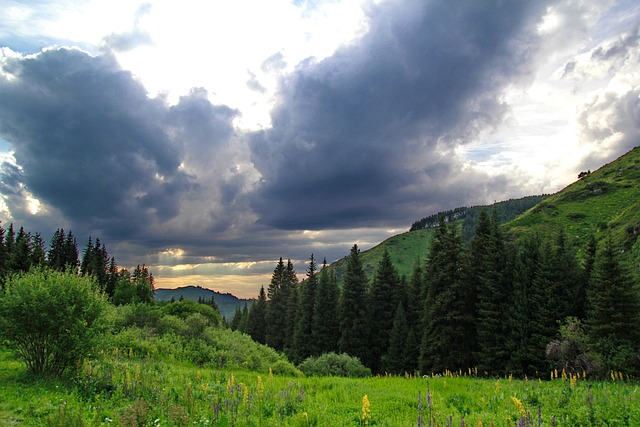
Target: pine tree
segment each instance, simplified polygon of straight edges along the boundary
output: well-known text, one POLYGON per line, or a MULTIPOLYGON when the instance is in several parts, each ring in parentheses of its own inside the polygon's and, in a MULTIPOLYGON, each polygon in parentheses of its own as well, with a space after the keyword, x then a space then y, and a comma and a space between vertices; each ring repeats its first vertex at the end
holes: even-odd
POLYGON ((286 269, 282 257, 281 257, 276 265, 267 291, 268 301, 266 313, 266 334, 265 339, 267 344, 273 348, 280 351, 284 350, 284 339, 286 331, 286 309, 288 301, 288 290, 285 284, 285 280, 286 269))
POLYGON ((296 324, 299 301, 299 286, 297 276, 292 262, 288 259, 283 284, 283 289, 286 289, 285 294, 286 301, 285 314, 284 335, 283 342, 285 354, 290 357, 292 356, 293 342, 296 324))
POLYGON ((423 288, 424 281, 422 263, 417 260, 412 273, 407 292, 407 310, 406 314, 408 323, 408 328, 405 352, 408 361, 407 370, 411 372, 418 370, 418 363, 420 355, 420 343, 418 337, 422 337, 423 325, 423 317, 426 292, 423 288))
POLYGON ((471 243, 466 271, 466 279, 473 294, 477 296, 474 301, 469 302, 469 310, 475 312, 476 320, 477 344, 476 361, 479 370, 495 373, 504 368, 508 355, 505 349, 505 327, 508 300, 504 297, 509 294, 507 275, 507 254, 505 250, 504 240, 499 228, 500 222, 494 209, 494 217, 490 217, 486 210, 482 210, 477 222, 475 235, 471 243))
POLYGON ((148 267, 147 265, 137 265, 131 277, 131 281, 134 288, 136 297, 135 302, 150 303, 154 301, 154 293, 155 289, 154 282, 154 278, 148 267))
POLYGON ((9 254, 9 270, 16 272, 24 272, 28 271, 31 265, 31 237, 30 233, 25 232, 24 228, 20 227, 18 233, 15 237, 15 241, 11 246, 12 248, 9 254))
POLYGON ((44 266, 46 261, 45 245, 40 233, 34 233, 36 234, 32 237, 30 247, 29 262, 31 266, 44 266))
POLYGON ((381 367, 381 371, 394 374, 399 374, 412 371, 413 360, 409 359, 406 351, 408 336, 407 331, 410 331, 403 304, 398 303, 395 313, 390 334, 388 351, 382 356, 381 367))
POLYGON ((360 359, 363 364, 368 364, 368 357, 370 349, 369 342, 369 332, 367 302, 367 279, 361 261, 359 248, 354 244, 350 252, 346 268, 340 305, 340 336, 338 346, 340 351, 360 359))
POLYGON ((249 314, 249 334, 253 340, 262 344, 265 344, 266 328, 266 320, 267 302, 264 287, 261 287, 257 301, 252 305, 249 314))
POLYGON ((463 254, 463 244, 456 225, 448 225, 441 216, 439 225, 435 233, 427 264, 426 279, 427 294, 424 320, 424 327, 420 355, 420 371, 425 372, 440 372, 447 369, 456 370, 460 368, 472 366, 472 356, 475 329, 473 322, 473 316, 468 307, 469 291, 465 287, 466 283, 462 280, 463 254))
POLYGON ((387 353, 390 343, 390 336, 398 303, 402 304, 404 298, 400 299, 402 292, 399 292, 399 282, 397 274, 387 250, 385 249, 375 275, 371 289, 369 301, 370 322, 371 328, 370 337, 371 347, 369 353, 370 363, 370 367, 375 374, 381 371, 382 356, 387 353))
POLYGON ((49 249, 47 253, 47 258, 49 267, 55 270, 61 271, 65 271, 65 237, 64 230, 60 228, 61 229, 56 230, 51 239, 49 249))
POLYGON ((320 355, 326 353, 338 351, 338 341, 340 334, 340 325, 338 315, 339 291, 336 278, 333 269, 329 268, 325 259, 321 270, 319 274, 318 284, 315 297, 313 324, 313 354, 320 355))
POLYGON ((311 254, 307 272, 306 279, 299 285, 299 301, 296 324, 294 332, 292 354, 295 356, 291 359, 295 363, 299 363, 313 354, 313 329, 312 331, 314 312, 315 298, 318 280, 317 273, 317 268, 313 254, 311 254))
POLYGON ((541 242, 537 235, 525 237, 523 241, 514 248, 516 254, 514 267, 512 292, 509 301, 507 326, 508 330, 506 337, 507 341, 506 347, 510 355, 506 365, 507 371, 516 374, 522 375, 526 374, 530 375, 544 372, 538 356, 534 356, 536 352, 532 338, 533 330, 534 313, 537 307, 533 300, 533 287, 539 267, 541 252, 541 242))
POLYGON ((609 234, 603 246, 597 253, 588 290, 587 326, 589 338, 593 345, 594 349, 602 355, 607 369, 630 371, 640 368, 640 361, 638 355, 640 348, 640 297, 637 286, 633 282, 631 274, 619 258, 619 252, 609 234))

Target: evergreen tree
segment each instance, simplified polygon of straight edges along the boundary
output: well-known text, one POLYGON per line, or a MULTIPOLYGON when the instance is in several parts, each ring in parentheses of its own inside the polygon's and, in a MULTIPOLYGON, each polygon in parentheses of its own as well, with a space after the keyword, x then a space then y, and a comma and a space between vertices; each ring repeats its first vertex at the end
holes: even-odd
POLYGON ((317 268, 313 254, 311 254, 307 272, 306 279, 299 285, 299 301, 297 315, 296 326, 294 332, 293 346, 292 353, 295 356, 291 359, 295 363, 299 363, 313 354, 313 331, 312 329, 313 323, 315 299, 318 280, 317 268))
POLYGON ((268 301, 266 312, 266 334, 265 339, 267 344, 273 348, 280 351, 284 350, 284 344, 286 331, 287 311, 287 307, 290 290, 287 286, 286 271, 285 265, 281 256, 275 268, 267 291, 268 301))
POLYGON ((414 361, 409 358, 406 351, 408 336, 407 331, 410 331, 403 304, 398 303, 395 313, 390 334, 388 350, 382 358, 381 365, 381 371, 394 374, 401 374, 405 372, 412 372, 414 361))
POLYGON ((494 373, 504 368, 509 355, 505 350, 505 325, 508 300, 504 297, 510 293, 507 277, 507 254, 505 250, 504 240, 499 228, 500 222, 495 210, 492 218, 483 208, 479 216, 474 237, 471 243, 466 270, 466 279, 469 283, 472 294, 478 296, 472 301, 468 301, 469 309, 476 317, 477 346, 476 361, 479 370, 494 373))
POLYGON ((333 269, 329 268, 325 259, 322 269, 319 274, 318 284, 316 292, 314 306, 313 329, 313 354, 319 355, 337 351, 338 347, 338 341, 340 334, 340 325, 338 315, 339 291, 336 278, 333 269))
POLYGON ((65 271, 66 266, 65 265, 65 237, 64 230, 60 228, 56 230, 51 239, 49 249, 47 253, 47 258, 49 267, 55 270, 60 271, 65 271))
POLYGON ((267 302, 264 287, 261 287, 257 301, 252 305, 249 314, 249 334, 253 340, 262 344, 265 344, 266 328, 266 320, 267 302))
POLYGON ((109 265, 107 279, 105 288, 105 292, 110 301, 112 300, 114 295, 118 279, 118 268, 114 257, 111 257, 109 265))
POLYGON ((456 370, 460 368, 473 366, 472 352, 475 332, 472 313, 468 307, 469 291, 466 287, 466 282, 462 280, 463 252, 463 244, 456 225, 448 225, 441 216, 439 225, 435 233, 427 265, 426 278, 428 294, 426 300, 424 330, 420 354, 420 371, 425 372, 440 372, 447 369, 456 370))
POLYGON ((24 228, 20 227, 18 234, 15 237, 15 241, 11 246, 12 248, 9 254, 9 270, 16 272, 27 272, 31 265, 31 237, 30 233, 25 232, 24 228))
POLYGON ((549 242, 545 240, 542 244, 537 270, 530 293, 530 298, 533 308, 530 320, 531 333, 530 342, 530 352, 531 368, 538 372, 546 372, 551 367, 546 357, 546 346, 555 338, 558 329, 557 308, 557 302, 554 297, 555 283, 557 276, 555 270, 555 253, 549 242))
POLYGON ((579 317, 584 314, 581 313, 584 303, 583 299, 586 293, 586 286, 583 281, 584 275, 577 261, 575 254, 568 243, 566 234, 562 228, 557 235, 554 255, 551 266, 553 286, 552 290, 554 302, 552 316, 558 324, 563 321, 568 317, 579 317))
POLYGON ((340 336, 338 344, 340 352, 346 353, 361 360, 365 365, 369 362, 368 357, 370 348, 369 343, 369 332, 367 302, 366 298, 367 292, 367 279, 362 264, 358 247, 354 244, 350 252, 346 268, 340 305, 340 336))
POLYGON ((371 327, 370 338, 371 347, 369 353, 371 371, 375 373, 381 372, 382 366, 382 356, 387 353, 390 343, 390 336, 398 303, 402 304, 404 299, 399 299, 399 282, 397 274, 387 250, 385 249, 383 253, 376 272, 371 288, 371 295, 369 299, 370 305, 370 322, 371 327))
POLYGON ((137 265, 131 277, 131 280, 135 290, 136 298, 135 302, 150 303, 154 301, 154 293, 155 289, 154 282, 154 278, 148 267, 147 265, 137 265))
POLYGON ((293 342, 296 324, 299 301, 299 286, 297 276, 291 260, 288 260, 285 271, 285 275, 283 284, 283 288, 288 290, 285 292, 286 302, 285 318, 283 346, 284 345, 285 354, 290 357, 293 355, 293 342))
POLYGON ((606 370, 634 371, 640 368, 640 359, 638 355, 640 351, 640 297, 637 286, 633 282, 631 274, 619 258, 619 252, 609 235, 605 241, 603 246, 597 253, 588 289, 587 327, 590 340, 595 350, 602 355, 606 370))
POLYGON ((425 304, 425 297, 426 293, 423 287, 424 282, 422 265, 419 259, 417 260, 412 273, 407 292, 407 309, 406 314, 408 325, 408 332, 407 332, 405 352, 408 361, 407 370, 411 372, 418 370, 418 363, 420 355, 420 343, 418 337, 422 337, 423 325, 423 315, 425 304))
POLYGON ((40 233, 36 233, 32 238, 30 247, 29 262, 31 266, 44 266, 46 259, 45 249, 45 245, 40 233))
MULTIPOLYGON (((506 347, 510 355, 506 365, 507 371, 518 375, 533 374, 542 367, 539 357, 533 357, 536 353, 532 340, 534 312, 537 308, 532 299, 533 286, 540 262, 541 242, 537 235, 525 237, 523 241, 513 249, 516 253, 513 277, 513 284, 508 311, 508 329, 506 347)), ((543 371, 538 371, 539 375, 543 371)))
POLYGON ((78 252, 78 248, 76 240, 71 231, 69 231, 66 239, 64 245, 64 265, 69 267, 75 271, 79 265, 78 252))

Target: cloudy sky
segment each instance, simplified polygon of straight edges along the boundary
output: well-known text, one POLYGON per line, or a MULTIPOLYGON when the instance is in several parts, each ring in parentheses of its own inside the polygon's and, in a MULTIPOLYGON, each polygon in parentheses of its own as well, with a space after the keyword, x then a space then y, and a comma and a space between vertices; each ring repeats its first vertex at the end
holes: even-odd
POLYGON ((252 298, 268 282, 278 257, 291 258, 301 276, 310 253, 330 262, 346 255, 355 242, 365 249, 408 228, 413 221, 438 211, 559 190, 573 181, 581 170, 594 169, 640 144, 640 4, 635 0, 606 1, 400 0, 227 0, 212 1, 0 0, 0 221, 42 233, 46 241, 58 227, 75 232, 82 250, 89 236, 99 237, 122 267, 150 264, 159 288, 193 284, 252 298))

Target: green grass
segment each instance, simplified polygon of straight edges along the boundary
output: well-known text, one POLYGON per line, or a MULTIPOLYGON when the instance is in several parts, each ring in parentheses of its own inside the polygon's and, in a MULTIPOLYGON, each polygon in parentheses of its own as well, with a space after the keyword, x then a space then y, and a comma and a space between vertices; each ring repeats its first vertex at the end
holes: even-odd
POLYGON ((507 224, 507 228, 515 235, 534 232, 544 235, 556 235, 561 227, 578 248, 584 247, 591 233, 599 240, 603 239, 610 233, 618 245, 626 250, 633 247, 640 231, 640 147, 637 147, 628 153, 546 199, 531 210, 507 224))
MULTIPOLYGON (((361 260, 367 277, 372 278, 382 257, 385 248, 387 249, 391 258, 393 264, 397 270, 400 277, 404 274, 409 280, 417 261, 423 263, 428 253, 430 244, 434 229, 422 229, 393 236, 372 248, 362 252, 361 260)), ((346 268, 346 261, 347 257, 337 261, 331 265, 335 272, 339 283, 342 279, 346 268)))
POLYGON ((562 379, 549 380, 483 379, 464 376, 420 377, 379 377, 355 379, 321 377, 305 378, 271 375, 254 372, 211 369, 187 363, 169 363, 158 358, 141 360, 120 354, 112 354, 85 363, 77 377, 58 380, 28 377, 23 367, 4 349, 0 355, 0 425, 50 426, 73 425, 100 426, 187 426, 356 426, 364 424, 361 418, 364 395, 368 395, 371 426, 416 426, 420 416, 424 425, 460 425, 462 418, 466 426, 513 426, 528 413, 533 425, 537 425, 539 407, 542 425, 552 426, 552 416, 557 425, 640 425, 640 394, 637 381, 613 381, 603 382, 562 379))

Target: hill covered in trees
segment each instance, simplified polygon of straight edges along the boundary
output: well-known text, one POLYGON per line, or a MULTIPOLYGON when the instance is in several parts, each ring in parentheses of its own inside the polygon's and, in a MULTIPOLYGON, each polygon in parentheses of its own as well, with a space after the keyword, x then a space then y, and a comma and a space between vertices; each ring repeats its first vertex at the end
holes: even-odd
POLYGON ((374 372, 431 372, 475 368, 487 374, 511 373, 538 377, 554 367, 574 372, 604 373, 611 370, 640 373, 640 303, 638 270, 639 252, 637 235, 640 222, 640 153, 637 149, 594 172, 581 172, 579 181, 554 195, 548 196, 518 217, 504 224, 497 207, 479 208, 471 239, 465 239, 462 232, 465 218, 458 209, 451 216, 439 215, 438 226, 423 227, 391 238, 363 254, 355 244, 349 256, 319 270, 312 255, 304 278, 300 281, 291 262, 279 261, 266 291, 263 287, 256 302, 247 310, 237 313, 231 325, 251 335, 254 339, 284 352, 295 363, 336 350, 359 358, 374 372))

